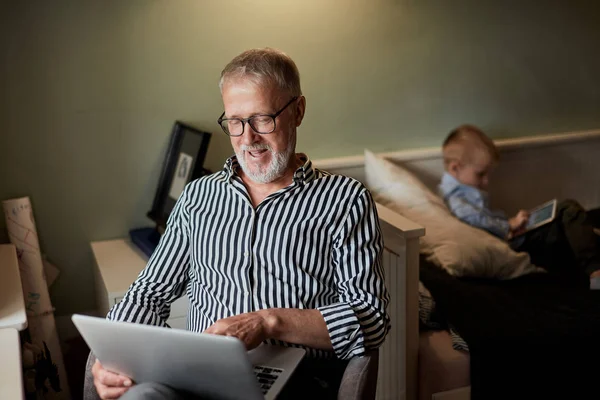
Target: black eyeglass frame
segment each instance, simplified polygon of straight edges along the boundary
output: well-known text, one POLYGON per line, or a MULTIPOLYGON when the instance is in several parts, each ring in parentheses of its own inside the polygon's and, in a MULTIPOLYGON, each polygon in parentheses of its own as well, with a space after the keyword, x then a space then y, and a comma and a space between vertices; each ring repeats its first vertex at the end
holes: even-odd
POLYGON ((259 134, 269 134, 276 130, 276 118, 292 103, 300 97, 295 95, 290 101, 283 106, 280 110, 273 114, 257 114, 247 118, 223 118, 225 114, 224 111, 217 121, 217 122, 226 135, 233 137, 237 137, 242 136, 245 130, 245 125, 247 122, 255 132, 259 134), (273 129, 268 132, 260 132, 256 130, 251 121, 253 119, 257 117, 271 117, 273 121, 273 129), (235 120, 242 122, 242 132, 238 135, 234 135, 230 134, 227 130, 222 124, 221 122, 235 120))

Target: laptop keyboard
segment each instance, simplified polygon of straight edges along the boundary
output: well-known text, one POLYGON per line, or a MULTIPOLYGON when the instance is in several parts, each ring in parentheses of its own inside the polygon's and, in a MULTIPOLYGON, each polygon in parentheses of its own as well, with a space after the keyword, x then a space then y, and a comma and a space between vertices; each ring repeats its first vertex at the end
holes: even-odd
POLYGON ((266 394, 276 380, 283 371, 282 369, 263 366, 258 365, 254 367, 254 371, 260 385, 263 394, 266 394))

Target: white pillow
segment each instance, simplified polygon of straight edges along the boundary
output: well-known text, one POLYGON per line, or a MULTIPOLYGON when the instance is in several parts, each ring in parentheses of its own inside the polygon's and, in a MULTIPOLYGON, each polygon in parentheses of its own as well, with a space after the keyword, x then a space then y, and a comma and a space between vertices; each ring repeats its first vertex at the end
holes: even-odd
POLYGON ((398 165, 365 150, 365 163, 366 185, 372 193, 375 201, 417 223, 425 228, 425 235, 420 242, 421 253, 426 255, 428 260, 437 265, 442 267, 455 276, 485 277, 507 279, 542 270, 531 263, 529 255, 524 252, 516 252, 509 247, 508 243, 483 230, 471 226, 460 221, 451 214, 441 197, 429 190, 415 175, 398 165))

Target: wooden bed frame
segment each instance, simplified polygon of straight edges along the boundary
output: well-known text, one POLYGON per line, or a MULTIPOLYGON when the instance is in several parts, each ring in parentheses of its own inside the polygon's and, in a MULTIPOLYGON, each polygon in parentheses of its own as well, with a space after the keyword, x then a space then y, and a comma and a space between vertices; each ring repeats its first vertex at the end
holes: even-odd
MULTIPOLYGON (((501 153, 500 165, 494 176, 490 189, 493 201, 491 206, 501 208, 512 214, 521 208, 531 208, 552 198, 574 198, 588 209, 600 207, 600 130, 587 131, 535 136, 495 141, 501 153)), ((387 208, 377 204, 385 244, 384 263, 387 285, 391 295, 389 311, 392 321, 392 328, 381 350, 380 357, 377 399, 417 399, 419 332, 418 309, 419 259, 419 238, 427 233, 424 228, 387 208)), ((429 187, 434 191, 444 170, 440 148, 421 149, 378 154, 409 168, 429 187)), ((364 182, 364 157, 360 155, 333 159, 314 160, 315 166, 326 171, 351 176, 364 182)), ((463 391, 468 399, 468 391, 463 391)))

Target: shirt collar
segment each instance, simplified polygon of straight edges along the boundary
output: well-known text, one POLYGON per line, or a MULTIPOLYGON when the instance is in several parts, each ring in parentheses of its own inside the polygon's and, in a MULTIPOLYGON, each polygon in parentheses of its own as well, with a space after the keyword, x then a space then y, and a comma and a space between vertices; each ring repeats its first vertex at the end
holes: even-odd
POLYGON ((445 172, 442 177, 441 182, 439 185, 439 191, 441 195, 445 198, 448 194, 452 193, 455 189, 461 185, 459 181, 447 172, 445 172))
POLYGON ((303 153, 296 154, 303 163, 294 173, 294 181, 299 183, 306 184, 310 183, 314 180, 316 176, 314 168, 312 162, 308 156, 303 153))
MULTIPOLYGON (((312 162, 308 156, 302 152, 296 155, 301 161, 302 165, 295 170, 293 177, 293 181, 296 183, 307 184, 314 180, 316 176, 312 162)), ((240 166, 235 154, 227 159, 224 165, 223 171, 228 182, 230 182, 233 177, 237 175, 237 171, 240 166)))
POLYGON ((457 180, 457 179, 447 172, 445 172, 442 177, 440 185, 438 187, 441 196, 445 199, 450 195, 457 190, 462 190, 460 191, 471 193, 472 195, 479 196, 484 199, 488 198, 487 197, 487 192, 483 191, 472 186, 466 185, 457 180))

